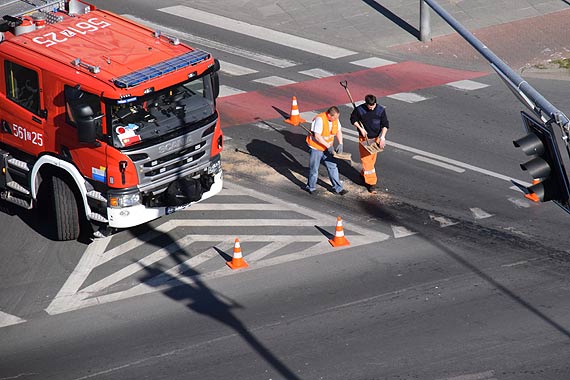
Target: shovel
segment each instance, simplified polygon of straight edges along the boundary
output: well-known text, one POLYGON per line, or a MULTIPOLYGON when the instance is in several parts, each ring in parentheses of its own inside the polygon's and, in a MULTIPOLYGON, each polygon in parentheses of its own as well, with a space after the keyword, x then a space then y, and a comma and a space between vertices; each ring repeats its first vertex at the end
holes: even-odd
MULTIPOLYGON (((334 152, 333 155, 333 157, 338 159, 351 161, 351 153, 347 152, 344 152, 340 153, 334 152)), ((312 133, 308 128, 304 126, 302 122, 299 124, 307 133, 312 134, 312 133)))
MULTIPOLYGON (((378 143, 374 139, 370 139, 366 138, 365 140, 360 142, 360 143, 369 153, 374 154, 382 152, 383 150, 378 143)), ((356 109, 356 106, 350 92, 348 88, 348 84, 346 80, 340 81, 340 85, 344 88, 353 106, 353 109, 356 109)), ((359 127, 364 128, 360 120, 358 120, 359 127)))

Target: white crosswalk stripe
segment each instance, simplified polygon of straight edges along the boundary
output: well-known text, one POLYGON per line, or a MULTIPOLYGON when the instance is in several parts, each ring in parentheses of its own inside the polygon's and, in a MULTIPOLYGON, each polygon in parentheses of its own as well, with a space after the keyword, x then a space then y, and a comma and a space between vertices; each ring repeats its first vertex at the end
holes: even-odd
POLYGON ((206 47, 258 62, 279 68, 286 68, 299 65, 299 63, 287 59, 274 57, 269 55, 251 51, 197 36, 144 20, 128 14, 123 14, 123 16, 152 28, 178 37, 192 44, 206 47))
POLYGON ((246 92, 241 90, 225 85, 220 85, 220 88, 219 97, 222 97, 234 95, 242 93, 244 93, 246 92))
POLYGON ((158 9, 159 11, 220 28, 277 44, 291 48, 334 59, 349 56, 357 53, 350 50, 292 35, 255 25, 221 16, 185 6, 179 5, 158 9))
POLYGON ((423 101, 430 99, 428 98, 415 93, 405 92, 401 92, 403 93, 400 93, 389 95, 386 97, 393 99, 401 101, 408 103, 415 103, 423 101))
POLYGON ((220 71, 226 74, 234 76, 239 76, 253 74, 258 72, 259 71, 255 70, 228 62, 220 60, 220 71))
POLYGON ((14 315, 13 315, 0 311, 0 328, 10 326, 21 323, 26 322, 25 320, 14 315))
POLYGON ((297 83, 297 82, 277 76, 268 76, 270 77, 261 78, 253 80, 253 82, 264 84, 275 87, 287 85, 297 83))
POLYGON ((462 80, 458 81, 452 82, 445 84, 448 86, 458 89, 471 91, 472 90, 476 90, 488 87, 488 85, 474 81, 470 80, 462 80))
POLYGON ((355 61, 352 61, 351 64, 368 68, 372 68, 396 64, 397 62, 392 61, 376 57, 371 57, 369 58, 363 59, 355 61))
POLYGON ((403 226, 391 225, 392 231, 395 239, 411 236, 416 234, 416 232, 412 231, 407 228, 403 226))
POLYGON ((314 68, 316 69, 305 70, 303 71, 299 71, 300 74, 302 74, 316 78, 324 78, 333 76, 337 74, 335 74, 326 70, 318 68, 314 68))
POLYGON ((483 210, 479 208, 470 208, 470 210, 472 213, 474 218, 477 219, 483 219, 488 218, 493 216, 494 215, 490 214, 483 210))

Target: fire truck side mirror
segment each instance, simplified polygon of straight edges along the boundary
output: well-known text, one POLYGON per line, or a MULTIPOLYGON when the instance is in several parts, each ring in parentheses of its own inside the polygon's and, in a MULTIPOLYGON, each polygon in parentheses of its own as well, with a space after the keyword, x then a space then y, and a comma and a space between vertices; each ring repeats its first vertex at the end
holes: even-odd
POLYGON ((68 115, 71 120, 76 125, 79 142, 92 145, 97 145, 97 131, 101 129, 101 121, 104 115, 103 114, 95 115, 91 106, 84 101, 84 94, 79 85, 72 87, 65 87, 65 95, 68 111, 68 115))
POLYGON ((77 128, 78 138, 81 143, 93 145, 97 145, 97 131, 101 129, 101 121, 104 114, 96 115, 94 117, 92 108, 88 105, 84 104, 78 104, 75 108, 76 115, 75 119, 77 128))

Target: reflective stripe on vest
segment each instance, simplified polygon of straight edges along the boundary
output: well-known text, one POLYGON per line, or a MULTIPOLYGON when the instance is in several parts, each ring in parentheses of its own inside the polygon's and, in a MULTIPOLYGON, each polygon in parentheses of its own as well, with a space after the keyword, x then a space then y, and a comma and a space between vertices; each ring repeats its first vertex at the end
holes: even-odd
MULTIPOLYGON (((318 117, 320 117, 322 121, 323 129, 321 135, 327 143, 331 143, 334 141, 334 137, 337 133, 338 129, 338 120, 332 121, 332 130, 329 130, 329 121, 326 112, 317 115, 313 120, 314 120, 318 117)), ((325 146, 315 140, 313 134, 307 135, 306 141, 309 146, 318 150, 322 151, 327 150, 325 146)))

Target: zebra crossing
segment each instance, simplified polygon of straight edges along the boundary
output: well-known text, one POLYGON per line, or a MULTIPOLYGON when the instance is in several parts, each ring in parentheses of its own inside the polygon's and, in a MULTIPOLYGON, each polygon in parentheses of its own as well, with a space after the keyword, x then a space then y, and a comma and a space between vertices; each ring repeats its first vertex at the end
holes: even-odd
POLYGON ((232 235, 240 238, 244 259, 250 264, 246 272, 321 255, 337 253, 369 244, 377 244, 390 238, 389 230, 383 232, 348 223, 344 226, 351 246, 334 248, 327 240, 334 236, 336 217, 303 207, 257 191, 226 182, 224 189, 217 197, 178 212, 156 228, 121 242, 121 236, 113 236, 97 240, 89 246, 74 270, 45 311, 52 315, 159 291, 177 284, 191 284, 197 281, 235 275, 226 265, 233 243, 232 235))

